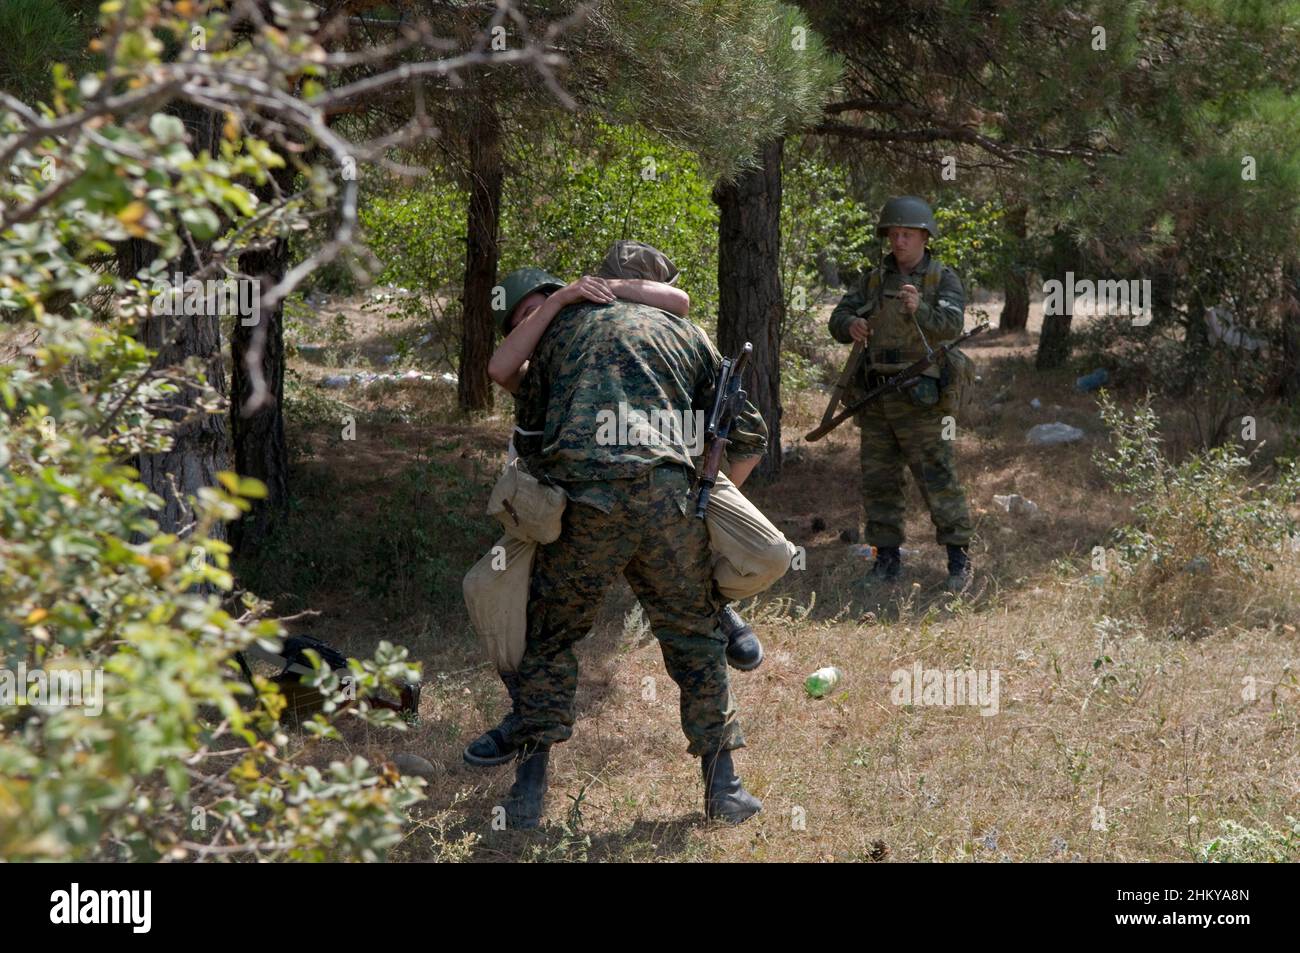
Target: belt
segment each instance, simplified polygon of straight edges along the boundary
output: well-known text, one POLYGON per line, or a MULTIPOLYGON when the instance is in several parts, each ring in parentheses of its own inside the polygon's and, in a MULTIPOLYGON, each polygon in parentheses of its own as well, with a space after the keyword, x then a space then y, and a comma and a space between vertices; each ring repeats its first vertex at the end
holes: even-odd
POLYGON ((692 468, 681 462, 670 460, 665 461, 650 467, 634 477, 624 478, 629 485, 639 483, 651 485, 670 482, 679 477, 683 478, 688 482, 692 482, 694 478, 694 472, 692 468))
POLYGON ((920 350, 893 348, 889 349, 868 349, 866 364, 871 365, 886 364, 910 364, 926 356, 926 352, 920 350))
POLYGON ((694 480, 695 473, 691 467, 676 461, 670 461, 652 468, 652 479, 671 479, 675 475, 680 475, 690 482, 694 480))

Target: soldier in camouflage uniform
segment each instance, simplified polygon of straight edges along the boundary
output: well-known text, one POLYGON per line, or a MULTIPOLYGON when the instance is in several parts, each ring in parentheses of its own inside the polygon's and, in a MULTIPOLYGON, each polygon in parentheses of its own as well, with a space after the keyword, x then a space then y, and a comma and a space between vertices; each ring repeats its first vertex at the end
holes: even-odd
MULTIPOLYGON (((673 286, 679 271, 664 252, 639 241, 619 240, 608 251, 595 279, 586 277, 567 286, 559 279, 539 268, 524 268, 511 272, 502 280, 501 330, 505 340, 493 355, 489 371, 495 382, 517 395, 528 363, 547 326, 565 305, 584 301, 607 303, 617 298, 654 307, 684 319, 690 306, 689 296, 673 286)), ((467 764, 482 767, 500 765, 516 758, 519 749, 515 736, 520 723, 518 708, 518 676, 513 667, 498 672, 512 701, 511 709, 498 724, 471 741, 462 755, 467 764)), ((752 670, 762 663, 763 649, 755 632, 730 604, 723 604, 717 621, 727 639, 726 656, 729 665, 743 671, 752 670)), ((539 445, 545 420, 531 421, 517 419, 510 449, 513 456, 516 446, 539 445)), ((789 547, 781 536, 779 547, 773 540, 747 553, 748 570, 772 568, 761 564, 776 557, 777 550, 789 547)), ((725 498, 735 509, 743 499, 733 486, 730 495, 715 489, 715 505, 725 498)), ((743 483, 743 475, 733 468, 731 475, 743 483)))
MULTIPOLYGON (((893 581, 900 575, 904 508, 904 465, 912 472, 931 515, 937 541, 948 548, 948 590, 963 591, 973 578, 968 553, 972 525, 967 501, 954 469, 952 444, 957 403, 946 362, 929 369, 919 383, 906 392, 892 392, 864 407, 854 419, 861 429, 861 463, 866 520, 866 541, 878 550, 870 576, 877 581, 893 581)), ((882 210, 876 234, 889 240, 892 251, 835 308, 829 320, 830 333, 840 342, 864 342, 863 356, 854 382, 857 396, 924 356, 929 348, 961 335, 964 322, 964 291, 956 273, 932 257, 925 244, 938 233, 930 207, 920 198, 907 196, 890 199, 882 210)))
MULTIPOLYGON (((689 320, 638 304, 617 301, 604 305, 581 302, 561 310, 544 333, 517 394, 520 429, 543 431, 531 446, 518 446, 531 474, 563 485, 569 497, 561 538, 538 549, 529 601, 527 647, 518 673, 522 755, 505 809, 510 827, 535 828, 541 817, 550 745, 567 740, 573 732, 578 669, 574 647, 590 630, 603 595, 621 571, 640 601, 661 648, 668 672, 680 688, 680 720, 692 754, 701 758, 707 815, 738 824, 761 809, 761 803, 744 789, 735 771, 730 752, 744 744, 728 679, 725 636, 716 623, 721 601, 714 588, 708 530, 688 506, 692 476, 690 427, 710 408, 721 359, 705 334, 689 320)), ((749 404, 732 431, 732 467, 748 471, 766 449, 766 426, 756 409, 749 404)))

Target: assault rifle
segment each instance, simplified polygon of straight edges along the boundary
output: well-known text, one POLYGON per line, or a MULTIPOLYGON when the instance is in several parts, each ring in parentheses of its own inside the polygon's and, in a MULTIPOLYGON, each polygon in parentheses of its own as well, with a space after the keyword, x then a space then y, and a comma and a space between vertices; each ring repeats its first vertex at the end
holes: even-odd
POLYGON ((698 493, 695 515, 701 519, 705 517, 710 495, 715 484, 723 452, 729 443, 729 435, 736 416, 743 410, 747 395, 743 387, 743 375, 753 350, 752 342, 745 342, 737 358, 723 358, 714 401, 705 432, 708 443, 703 463, 695 482, 698 493))
POLYGON ((805 435, 805 440, 812 442, 818 440, 872 401, 891 391, 901 391, 917 383, 925 371, 949 351, 989 327, 987 322, 976 326, 958 337, 931 350, 923 357, 870 390, 861 398, 835 414, 835 409, 844 391, 856 373, 863 349, 862 341, 857 343, 835 388, 821 424, 805 435))

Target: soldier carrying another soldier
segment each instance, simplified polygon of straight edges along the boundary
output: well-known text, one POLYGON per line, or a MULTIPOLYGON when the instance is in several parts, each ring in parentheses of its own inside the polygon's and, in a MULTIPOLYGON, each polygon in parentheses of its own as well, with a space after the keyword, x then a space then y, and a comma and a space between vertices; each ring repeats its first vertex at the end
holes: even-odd
MULTIPOLYGON (((645 416, 664 409, 681 418, 710 408, 721 359, 705 334, 688 320, 642 305, 618 301, 607 304, 578 303, 559 311, 540 339, 517 395, 521 425, 534 420, 544 433, 524 459, 535 478, 562 484, 569 498, 559 539, 538 547, 528 606, 526 646, 518 673, 521 760, 505 807, 512 828, 536 827, 542 814, 551 746, 572 736, 578 668, 574 647, 592 628, 599 603, 620 571, 641 603, 680 694, 680 718, 690 753, 701 759, 707 817, 739 823, 761 810, 761 802, 744 789, 735 771, 731 751, 744 743, 728 678, 725 637, 716 622, 722 599, 715 588, 708 530, 691 508, 692 457, 681 432, 659 432, 659 440, 623 444, 600 437, 602 413, 618 409, 645 416)), ((732 432, 732 472, 739 480, 751 470, 766 449, 766 427, 757 410, 748 404, 732 432)))
MULTIPOLYGON (((612 245, 595 278, 585 278, 567 287, 539 268, 515 270, 503 280, 502 329, 507 336, 493 356, 488 373, 506 389, 517 393, 533 351, 553 318, 567 305, 584 299, 605 304, 614 296, 686 318, 689 296, 673 286, 678 269, 661 251, 643 243, 624 240, 612 245)), ((546 519, 547 531, 534 539, 517 522, 499 514, 507 533, 466 575, 464 583, 465 603, 474 627, 481 637, 514 704, 502 721, 472 741, 464 751, 465 762, 477 766, 503 765, 518 754, 518 667, 524 648, 529 580, 538 543, 552 542, 560 529, 559 515, 546 519)), ((788 570, 796 549, 739 490, 748 466, 730 471, 735 483, 719 473, 705 520, 713 556, 713 580, 725 602, 751 597, 769 587, 788 570)), ((718 623, 727 640, 726 659, 735 669, 754 670, 762 661, 762 647, 750 626, 727 604, 719 612, 718 623)), ((527 456, 540 449, 545 421, 519 418, 511 448, 527 456)), ((489 512, 503 511, 512 487, 531 478, 508 467, 489 501, 489 512)), ((539 496, 552 495, 559 491, 538 489, 539 496)))

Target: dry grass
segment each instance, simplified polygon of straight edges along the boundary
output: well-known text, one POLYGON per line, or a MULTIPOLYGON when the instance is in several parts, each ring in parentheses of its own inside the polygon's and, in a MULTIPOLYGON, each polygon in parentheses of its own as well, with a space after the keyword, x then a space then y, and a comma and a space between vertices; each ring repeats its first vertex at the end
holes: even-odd
MULTIPOLYGON (((792 573, 746 611, 768 650, 762 668, 733 678, 749 747, 736 758, 746 785, 766 802, 763 814, 736 829, 704 824, 697 763, 687 757, 677 718, 677 694, 651 637, 624 623, 635 602, 621 581, 605 602, 596 629, 580 648, 579 718, 574 740, 555 749, 546 827, 530 836, 493 830, 493 812, 513 780, 510 767, 474 771, 459 760, 462 747, 503 712, 506 699, 452 593, 365 595, 354 588, 378 556, 355 544, 356 525, 396 502, 383 494, 412 460, 436 464, 446 480, 429 520, 461 519, 473 532, 441 534, 435 550, 462 573, 496 532, 482 510, 508 429, 504 417, 458 420, 443 396, 409 386, 341 395, 361 413, 355 444, 331 440, 329 418, 297 437, 304 455, 296 474, 307 512, 330 513, 334 542, 354 563, 348 573, 335 566, 293 597, 326 612, 311 631, 355 652, 368 652, 380 637, 406 643, 426 667, 420 723, 398 739, 360 728, 319 757, 338 757, 344 748, 381 760, 405 750, 427 757, 438 769, 400 859, 823 860, 1191 860, 1227 819, 1253 827, 1283 827, 1300 787, 1295 618, 1275 605, 1268 626, 1221 624, 1195 642, 1107 616, 1107 591, 1089 583, 1088 553, 1128 516, 1129 503, 1109 492, 1089 457, 1101 438, 1094 400, 1072 391, 1073 374, 1040 375, 997 340, 974 350, 985 380, 957 444, 959 464, 977 520, 975 558, 981 593, 965 602, 942 593, 942 553, 912 489, 907 544, 920 550, 893 595, 882 600, 860 585, 866 566, 838 536, 859 522, 856 434, 850 426, 797 453, 777 485, 754 488, 752 496, 808 555, 807 570, 792 573), (986 718, 976 708, 892 705, 890 673, 918 662, 925 668, 990 670, 999 673, 1000 710, 986 718), (1027 448, 1022 435, 1030 425, 1057 418, 1090 431, 1081 445, 1027 448), (801 688, 806 673, 832 663, 847 673, 839 692, 814 701, 801 688), (1042 507, 1033 519, 1013 518, 991 504, 993 493, 1020 492, 1042 507), (1004 387, 1011 395, 998 411, 986 405, 1004 387)), ((786 406, 786 443, 813 426, 822 396, 806 393, 786 406)), ((1288 586, 1300 578, 1291 555, 1279 571, 1288 586)))

